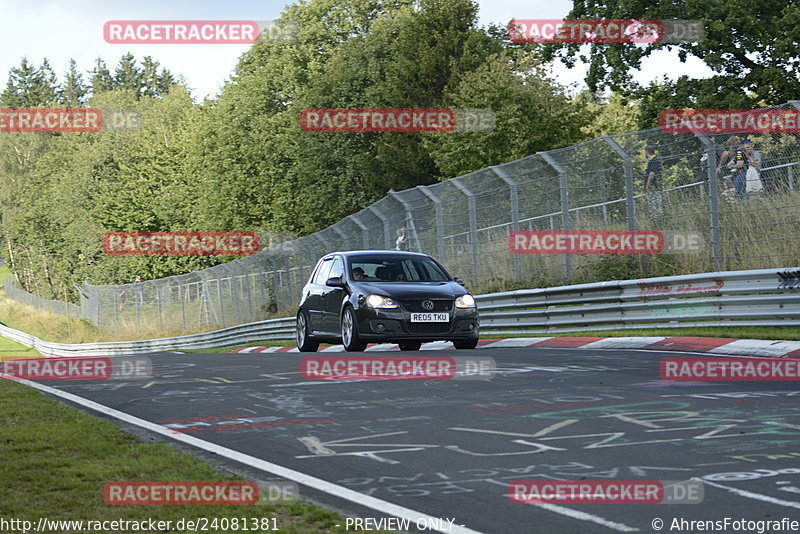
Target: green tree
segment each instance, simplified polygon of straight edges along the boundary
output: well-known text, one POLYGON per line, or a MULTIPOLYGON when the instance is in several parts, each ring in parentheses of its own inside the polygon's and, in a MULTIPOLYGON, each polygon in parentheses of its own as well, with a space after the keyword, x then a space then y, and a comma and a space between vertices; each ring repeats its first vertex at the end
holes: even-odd
POLYGON ((60 98, 61 102, 71 108, 81 107, 85 104, 89 89, 84 84, 82 74, 78 71, 77 64, 74 59, 70 59, 68 70, 65 74, 65 80, 60 91, 60 98))
MULTIPOLYGON (((600 18, 619 19, 692 19, 702 21, 705 36, 697 42, 684 42, 677 44, 657 43, 645 45, 623 44, 591 44, 588 60, 590 65, 586 81, 592 93, 609 88, 624 95, 642 98, 641 128, 656 126, 658 112, 667 108, 747 108, 779 104, 796 98, 800 91, 800 79, 790 74, 800 61, 800 50, 796 44, 800 38, 800 4, 783 0, 764 0, 757 2, 739 0, 711 3, 704 0, 679 0, 671 2, 652 2, 648 0, 625 0, 611 3, 598 0, 576 1, 566 19, 600 18), (662 49, 676 50, 681 62, 692 56, 703 61, 714 73, 712 77, 701 79, 682 76, 675 80, 666 80, 643 87, 632 79, 631 71, 640 69, 643 59, 662 49)), ((578 59, 580 44, 555 45, 549 44, 542 47, 545 59, 559 57, 570 67, 578 59)))

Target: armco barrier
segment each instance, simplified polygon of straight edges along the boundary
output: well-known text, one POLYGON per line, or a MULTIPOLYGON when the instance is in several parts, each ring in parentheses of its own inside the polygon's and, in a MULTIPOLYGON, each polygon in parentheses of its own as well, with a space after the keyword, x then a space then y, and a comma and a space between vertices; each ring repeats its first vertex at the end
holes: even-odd
POLYGON ((800 268, 788 268, 706 273, 680 276, 605 282, 481 295, 476 298, 481 312, 481 332, 488 335, 527 334, 637 328, 666 328, 700 326, 800 326, 800 275, 800 268))
POLYGON ((0 325, 0 335, 24 345, 36 349, 43 355, 56 357, 73 356, 139 354, 186 349, 204 349, 270 339, 288 339, 294 337, 294 317, 275 319, 240 325, 212 332, 167 338, 133 341, 68 344, 45 341, 29 334, 0 325))
MULTIPOLYGON (((800 326, 800 267, 707 273, 679 276, 605 282, 485 294, 476 297, 481 314, 481 333, 487 335, 530 334, 637 328, 665 328, 706 326, 800 326)), ((197 349, 236 345, 266 339, 292 339, 294 335, 294 316, 239 325, 208 333, 141 341, 74 344, 65 344, 43 341, 31 335, 0 325, 0 334, 49 356, 136 354, 183 349, 197 349)))

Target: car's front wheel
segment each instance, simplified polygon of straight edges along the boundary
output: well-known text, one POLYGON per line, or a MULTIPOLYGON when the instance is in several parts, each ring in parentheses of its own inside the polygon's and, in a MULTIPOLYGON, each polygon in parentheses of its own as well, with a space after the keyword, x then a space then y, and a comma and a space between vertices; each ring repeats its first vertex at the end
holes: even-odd
POLYGON ((459 340, 453 340, 452 343, 456 349, 475 349, 478 343, 478 337, 473 339, 459 340))
POLYGON ((320 343, 311 339, 309 336, 309 328, 306 313, 302 310, 297 314, 296 325, 296 340, 299 351, 304 352, 316 352, 320 343))
POLYGON ((367 342, 360 339, 358 332, 358 327, 354 309, 348 305, 343 312, 341 322, 341 331, 342 343, 346 351, 351 352, 359 352, 364 350, 367 346, 367 342))

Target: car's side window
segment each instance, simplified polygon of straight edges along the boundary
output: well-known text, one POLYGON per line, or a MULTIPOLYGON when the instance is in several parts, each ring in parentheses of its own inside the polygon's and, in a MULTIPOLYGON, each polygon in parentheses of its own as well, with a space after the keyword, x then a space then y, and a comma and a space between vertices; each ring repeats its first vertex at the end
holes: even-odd
POLYGON ((320 267, 317 272, 312 283, 320 285, 324 285, 328 278, 328 273, 330 272, 333 261, 333 259, 326 259, 320 267))
POLYGON ((344 265, 341 257, 336 257, 331 268, 328 278, 335 277, 344 277, 344 265))

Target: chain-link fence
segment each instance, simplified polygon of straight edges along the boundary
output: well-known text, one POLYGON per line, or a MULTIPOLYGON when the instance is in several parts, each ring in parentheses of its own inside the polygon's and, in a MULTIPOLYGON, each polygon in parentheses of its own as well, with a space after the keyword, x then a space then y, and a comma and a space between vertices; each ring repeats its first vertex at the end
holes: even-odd
POLYGON ((81 307, 73 303, 57 300, 44 299, 34 294, 30 293, 19 287, 14 277, 9 277, 4 280, 4 289, 7 296, 16 301, 49 312, 76 318, 83 318, 84 316, 81 307))
MULTIPOLYGON (((570 147, 544 152, 431 185, 395 192, 320 232, 274 246, 233 262, 182 275, 131 284, 95 286, 85 282, 81 288, 81 315, 102 327, 147 325, 191 330, 206 325, 230 325, 259 320, 276 311, 291 314, 298 301, 301 289, 319 257, 335 250, 393 249, 399 229, 406 228, 406 249, 431 254, 476 291, 725 270, 782 267, 800 261, 800 192, 793 176, 800 161, 799 134, 735 134, 752 141, 761 158, 761 168, 738 193, 727 166, 716 172, 719 159, 734 134, 720 134, 714 139, 702 134, 670 134, 657 128, 628 134, 608 136, 570 147), (513 254, 507 243, 512 230, 656 230, 701 235, 704 243, 700 250, 643 255, 513 254), (646 146, 654 146, 661 165, 660 182, 645 192, 646 146)), ((798 101, 773 108, 800 109, 798 101)), ((21 300, 19 290, 8 296, 21 300)))

